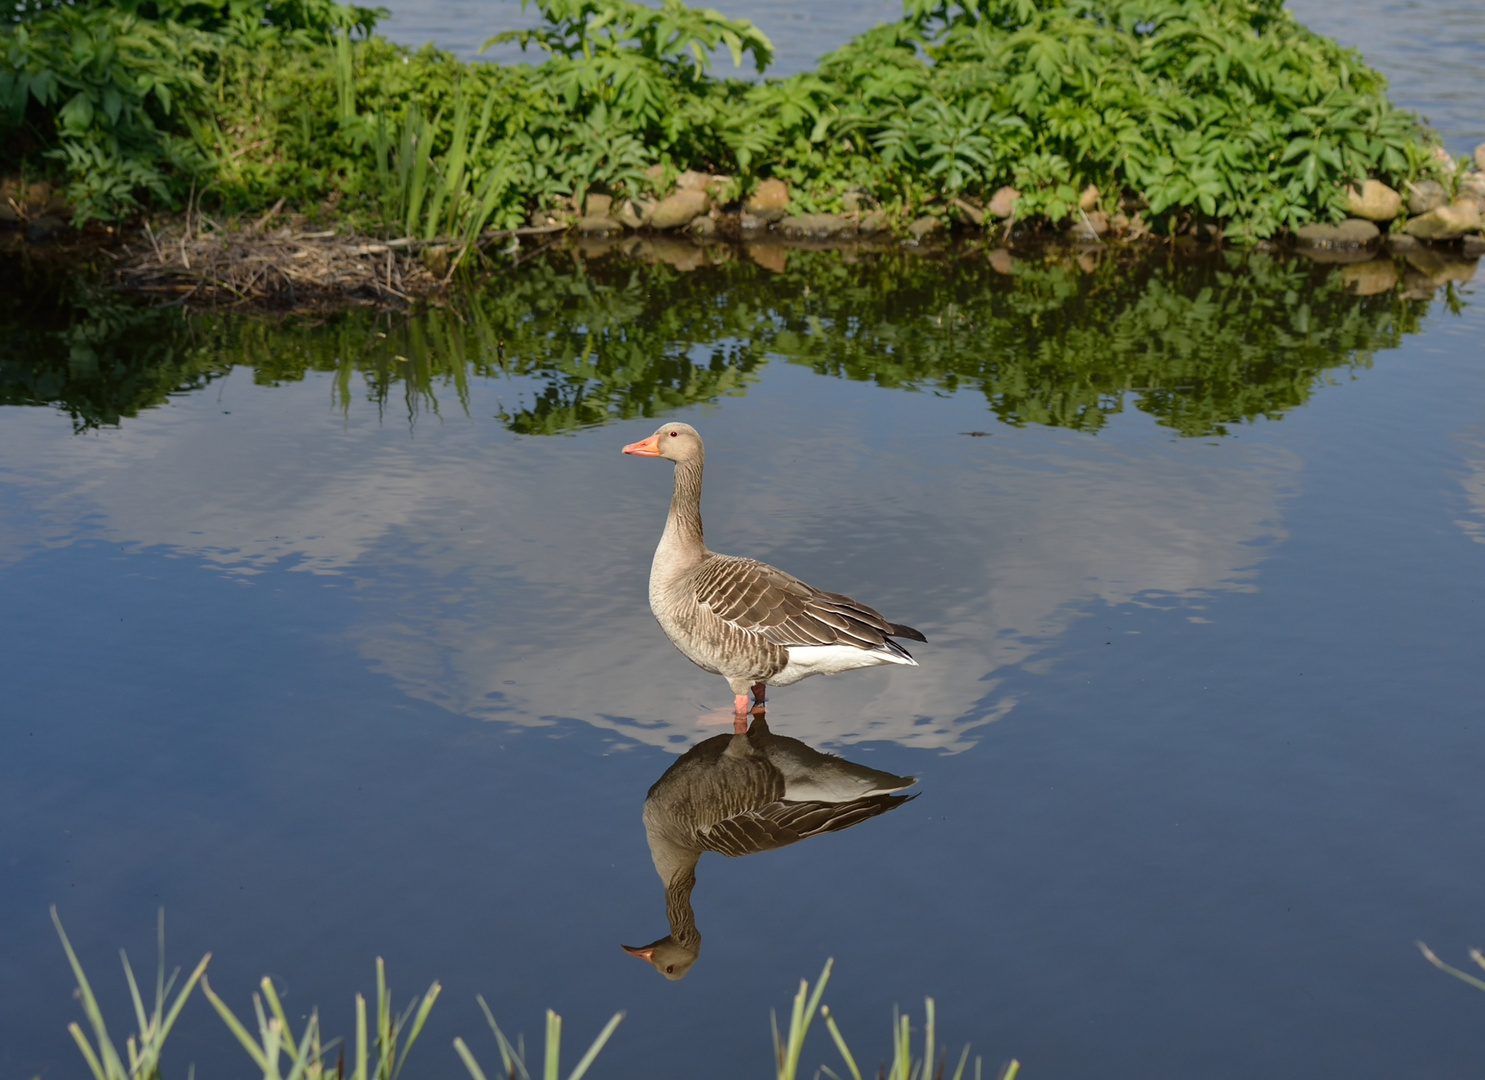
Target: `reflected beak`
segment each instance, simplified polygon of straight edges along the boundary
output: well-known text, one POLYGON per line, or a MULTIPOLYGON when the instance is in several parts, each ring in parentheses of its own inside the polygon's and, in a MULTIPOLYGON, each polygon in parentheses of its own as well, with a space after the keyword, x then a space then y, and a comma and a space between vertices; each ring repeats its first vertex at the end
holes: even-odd
POLYGON ((630 455, 656 457, 660 456, 658 435, 653 435, 646 439, 624 446, 622 452, 630 455))
MULTIPOLYGON (((654 945, 644 947, 620 946, 627 954, 652 962, 654 945)), ((629 452, 627 448, 625 452, 629 452)))

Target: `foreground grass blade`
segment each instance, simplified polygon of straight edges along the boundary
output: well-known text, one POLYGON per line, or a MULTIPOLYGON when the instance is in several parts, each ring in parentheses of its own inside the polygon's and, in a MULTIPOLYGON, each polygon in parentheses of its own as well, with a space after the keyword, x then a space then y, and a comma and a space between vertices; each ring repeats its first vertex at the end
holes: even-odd
POLYGON ((152 1012, 147 1012, 126 954, 121 951, 121 957, 139 1030, 125 1041, 130 1064, 126 1067, 110 1037, 95 995, 53 905, 50 914, 78 984, 77 994, 93 1032, 96 1050, 79 1025, 73 1022, 68 1028, 96 1080, 150 1080, 158 1074, 158 1065, 164 1044, 183 1006, 198 982, 204 982, 204 974, 211 957, 209 953, 204 956, 180 990, 167 1012, 164 1004, 175 982, 175 974, 167 981, 164 974, 164 933, 163 910, 160 915, 158 938, 160 955, 156 984, 156 998, 152 1012))
POLYGON ((568 1080, 581 1080, 626 1015, 622 1010, 613 1015, 569 1075, 568 1080))
MULTIPOLYGON (((1485 981, 1469 973, 1453 967, 1440 960, 1423 942, 1419 941, 1417 945, 1424 956, 1429 962, 1441 970, 1481 990, 1485 990, 1485 981)), ((1481 968, 1485 970, 1485 954, 1478 950, 1471 950, 1471 957, 1481 968)))

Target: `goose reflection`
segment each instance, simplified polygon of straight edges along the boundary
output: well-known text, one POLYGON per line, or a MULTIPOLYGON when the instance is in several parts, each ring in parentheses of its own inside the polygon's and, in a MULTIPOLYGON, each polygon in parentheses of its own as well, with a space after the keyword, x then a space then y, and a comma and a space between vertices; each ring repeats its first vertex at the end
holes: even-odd
POLYGON ((694 746, 671 765, 649 791, 644 805, 643 819, 654 866, 664 886, 670 934, 646 946, 623 946, 625 952, 646 960, 671 981, 683 978, 700 955, 701 939, 691 904, 697 862, 706 850, 734 858, 783 847, 820 834, 842 830, 886 812, 917 796, 897 794, 915 783, 915 778, 893 775, 814 750, 798 740, 771 733, 760 711, 745 732, 713 737, 694 746))

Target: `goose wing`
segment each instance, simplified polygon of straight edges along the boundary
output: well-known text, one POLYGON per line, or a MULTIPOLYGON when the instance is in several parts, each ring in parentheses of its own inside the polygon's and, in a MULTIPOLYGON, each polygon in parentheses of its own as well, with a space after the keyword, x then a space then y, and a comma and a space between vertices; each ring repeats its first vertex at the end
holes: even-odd
POLYGON ((700 832, 699 837, 706 849, 732 858, 780 848, 820 834, 842 830, 884 813, 918 796, 910 796, 892 795, 869 796, 841 803, 805 802, 775 802, 720 821, 700 832))
POLYGON ((759 635, 782 648, 841 644, 868 650, 906 651, 889 639, 897 635, 921 641, 926 640, 917 629, 889 622, 879 612, 846 596, 819 590, 772 566, 744 557, 713 555, 701 565, 695 579, 696 601, 738 630, 759 635))

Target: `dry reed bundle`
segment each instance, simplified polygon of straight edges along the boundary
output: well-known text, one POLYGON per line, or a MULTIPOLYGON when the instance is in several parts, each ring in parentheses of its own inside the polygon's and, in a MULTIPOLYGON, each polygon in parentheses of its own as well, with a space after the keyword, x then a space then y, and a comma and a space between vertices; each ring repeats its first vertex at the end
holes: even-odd
MULTIPOLYGON (((119 249, 113 285, 122 291, 165 294, 190 304, 284 306, 323 301, 403 305, 446 289, 457 269, 475 255, 461 242, 452 240, 380 239, 328 230, 308 231, 295 222, 269 231, 271 213, 253 224, 224 227, 204 215, 190 213, 157 229, 148 222, 119 249)), ((480 245, 523 234, 551 232, 550 227, 481 235, 480 245)))

